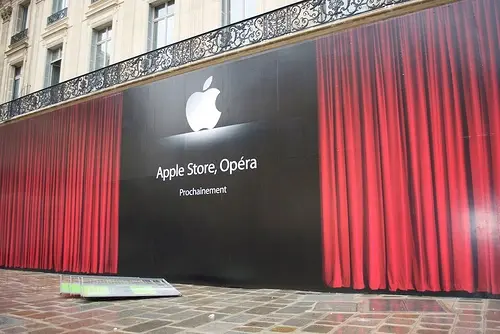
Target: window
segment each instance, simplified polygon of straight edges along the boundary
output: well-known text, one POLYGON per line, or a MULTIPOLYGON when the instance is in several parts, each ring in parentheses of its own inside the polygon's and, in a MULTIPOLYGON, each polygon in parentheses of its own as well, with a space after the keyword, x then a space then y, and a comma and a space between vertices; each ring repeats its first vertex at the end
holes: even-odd
POLYGON ((240 21, 251 17, 256 15, 256 0, 222 0, 222 24, 226 25, 240 21))
POLYGON ((67 6, 67 0, 53 0, 52 13, 56 13, 66 8, 67 6))
POLYGON ((175 1, 168 1, 164 3, 151 8, 150 21, 150 33, 149 44, 148 46, 150 50, 153 50, 167 45, 173 43, 174 19, 174 11, 175 1))
POLYGON ((20 5, 19 5, 17 18, 16 27, 16 33, 26 30, 28 26, 28 15, 29 3, 25 3, 20 5))
POLYGON ((55 85, 59 83, 61 78, 62 54, 62 46, 56 48, 48 50, 47 61, 46 77, 45 82, 45 86, 47 87, 55 85))
POLYGON ((21 87, 21 82, 22 66, 14 66, 13 71, 14 71, 14 75, 12 83, 12 100, 16 99, 20 97, 21 87))
POLYGON ((92 51, 91 66, 91 70, 96 70, 105 67, 109 65, 111 61, 112 41, 112 35, 111 37, 112 30, 112 26, 108 26, 99 30, 94 30, 93 35, 92 51))

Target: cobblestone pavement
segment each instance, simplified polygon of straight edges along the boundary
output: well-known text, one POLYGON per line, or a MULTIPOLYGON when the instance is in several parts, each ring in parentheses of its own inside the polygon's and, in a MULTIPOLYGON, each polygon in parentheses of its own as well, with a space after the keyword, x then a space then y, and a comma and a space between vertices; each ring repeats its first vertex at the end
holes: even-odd
POLYGON ((280 290, 252 290, 186 285, 175 285, 184 297, 93 302, 77 298, 64 298, 58 295, 59 276, 54 275, 0 270, 0 333, 118 333, 345 333, 423 333, 491 333, 500 334, 500 300, 463 299, 457 298, 421 298, 417 297, 352 294, 330 294, 280 290))

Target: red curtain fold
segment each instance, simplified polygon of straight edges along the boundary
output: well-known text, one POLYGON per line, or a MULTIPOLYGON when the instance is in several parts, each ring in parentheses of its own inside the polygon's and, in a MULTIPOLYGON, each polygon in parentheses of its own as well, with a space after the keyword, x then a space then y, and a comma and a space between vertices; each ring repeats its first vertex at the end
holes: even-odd
POLYGON ((118 259, 118 215, 122 104, 122 95, 115 95, 78 104, 52 113, 0 127, 0 267, 21 268, 81 273, 117 273, 118 259))
POLYGON ((496 0, 472 0, 428 10, 319 39, 317 43, 318 64, 319 132, 324 258, 324 279, 329 286, 377 289, 431 291, 458 291, 500 293, 500 2, 496 0))

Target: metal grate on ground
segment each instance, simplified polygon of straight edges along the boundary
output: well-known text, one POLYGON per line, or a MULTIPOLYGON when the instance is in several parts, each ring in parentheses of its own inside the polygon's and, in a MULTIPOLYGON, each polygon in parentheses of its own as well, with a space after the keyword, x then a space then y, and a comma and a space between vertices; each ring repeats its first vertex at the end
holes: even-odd
POLYGON ((140 297, 166 296, 181 296, 180 292, 176 289, 164 279, 131 277, 105 276, 90 276, 60 275, 60 293, 65 295, 80 296, 86 298, 140 297))

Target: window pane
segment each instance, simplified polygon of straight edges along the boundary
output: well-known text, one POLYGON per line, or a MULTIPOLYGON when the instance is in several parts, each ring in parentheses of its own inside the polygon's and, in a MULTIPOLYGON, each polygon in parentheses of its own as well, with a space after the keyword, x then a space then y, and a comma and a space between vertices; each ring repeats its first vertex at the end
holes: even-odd
POLYGON ((111 58, 112 46, 113 44, 111 39, 109 39, 109 40, 106 44, 106 51, 105 66, 108 66, 111 62, 111 58))
POLYGON ((53 11, 56 12, 57 12, 65 8, 65 5, 66 1, 64 0, 53 0, 54 2, 53 7, 53 11))
POLYGON ((167 15, 173 15, 174 13, 174 8, 175 2, 173 1, 169 1, 167 4, 167 15))
POLYGON ((105 31, 103 30, 99 31, 97 33, 97 41, 99 42, 105 39, 105 31))
POLYGON ((97 31, 97 40, 98 42, 106 40, 110 38, 111 36, 111 27, 97 31))
POLYGON ((154 22, 153 27, 153 46, 155 49, 166 45, 166 21, 167 20, 164 19, 154 22))
POLYGON ((50 53, 50 60, 51 62, 62 58, 62 48, 57 48, 59 49, 51 50, 50 53))
POLYGON ((59 83, 60 82, 61 66, 61 62, 60 60, 51 64, 51 85, 55 85, 59 83))
POLYGON ((18 33, 19 32, 22 31, 27 28, 28 11, 28 7, 23 5, 21 5, 18 10, 17 25, 16 29, 18 33))
POLYGON ((256 15, 257 14, 256 9, 256 4, 255 0, 244 0, 245 4, 244 11, 244 19, 249 18, 256 15))
POLYGON ((173 36, 174 30, 174 16, 170 16, 167 20, 167 33, 166 44, 170 44, 174 42, 174 34, 173 36))
POLYGON ((102 44, 98 44, 96 47, 96 55, 95 68, 97 69, 101 68, 105 66, 105 45, 104 43, 102 44))
POLYGON ((14 74, 15 77, 20 77, 21 73, 21 67, 15 67, 14 74))
POLYGON ((13 83, 13 92, 12 99, 17 99, 19 97, 20 89, 20 79, 15 79, 13 83))
POLYGON ((154 19, 162 18, 166 16, 167 10, 165 4, 157 6, 154 9, 154 19))
POLYGON ((244 1, 242 0, 230 0, 230 23, 232 23, 240 21, 244 19, 244 1))

